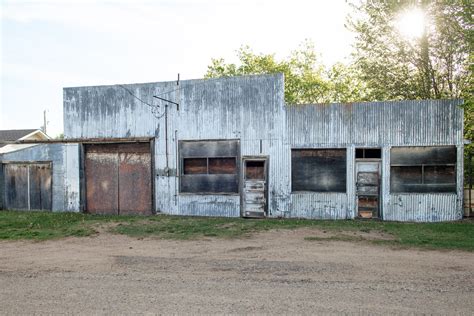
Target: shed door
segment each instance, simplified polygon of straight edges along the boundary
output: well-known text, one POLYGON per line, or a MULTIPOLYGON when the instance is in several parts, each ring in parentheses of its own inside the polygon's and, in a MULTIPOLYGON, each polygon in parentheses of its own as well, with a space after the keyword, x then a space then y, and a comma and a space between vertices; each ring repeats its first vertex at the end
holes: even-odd
POLYGON ((380 199, 379 201, 380 183, 380 161, 356 161, 356 189, 357 201, 358 217, 367 218, 375 218, 379 217, 379 207, 380 199))
POLYGON ((23 164, 17 163, 3 164, 4 174, 4 193, 5 209, 32 210, 52 210, 52 198, 51 183, 52 175, 50 163, 27 163, 23 164))
POLYGON ((267 159, 244 159, 244 176, 242 198, 242 217, 253 217, 262 218, 266 216, 267 202, 267 176, 266 167, 267 159))
POLYGON ((86 188, 86 207, 88 212, 95 214, 106 214, 117 215, 122 214, 126 215, 137 214, 145 215, 152 214, 152 194, 151 185, 152 181, 150 143, 140 143, 138 144, 112 144, 86 145, 85 166, 86 188))

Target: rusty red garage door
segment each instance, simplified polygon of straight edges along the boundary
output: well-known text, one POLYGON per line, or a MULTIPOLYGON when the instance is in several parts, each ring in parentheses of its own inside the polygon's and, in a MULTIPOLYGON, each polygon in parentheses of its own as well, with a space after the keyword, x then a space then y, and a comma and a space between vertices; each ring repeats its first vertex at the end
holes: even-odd
POLYGON ((152 180, 150 143, 134 143, 132 144, 91 144, 85 146, 85 171, 86 193, 86 208, 89 213, 97 214, 130 215, 134 214, 147 215, 152 214, 152 180))

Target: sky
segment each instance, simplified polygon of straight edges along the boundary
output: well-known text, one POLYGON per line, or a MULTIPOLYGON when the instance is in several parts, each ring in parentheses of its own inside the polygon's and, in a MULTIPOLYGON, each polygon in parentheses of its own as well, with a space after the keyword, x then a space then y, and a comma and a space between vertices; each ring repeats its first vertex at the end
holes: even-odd
POLYGON ((0 129, 39 128, 43 123, 43 110, 47 115, 47 133, 54 137, 63 131, 62 106, 62 87, 166 81, 176 80, 178 72, 181 79, 202 78, 212 58, 223 58, 231 62, 237 62, 235 52, 243 45, 248 45, 257 53, 275 53, 278 58, 286 57, 306 39, 312 40, 324 63, 330 65, 339 61, 344 62, 349 57, 355 36, 344 27, 350 8, 345 0, 293 0, 289 1, 269 0, 219 0, 93 1, 72 1, 58 0, 44 1, 0 0, 1 67, 0 108, 0 129))

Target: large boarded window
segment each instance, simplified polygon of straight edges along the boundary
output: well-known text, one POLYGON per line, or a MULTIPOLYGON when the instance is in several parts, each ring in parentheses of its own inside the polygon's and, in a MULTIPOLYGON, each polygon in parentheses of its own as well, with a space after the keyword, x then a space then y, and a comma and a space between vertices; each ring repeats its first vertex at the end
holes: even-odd
POLYGON ((396 193, 425 193, 448 192, 456 192, 456 147, 395 147, 391 149, 391 169, 390 184, 391 192, 396 193))
POLYGON ((332 192, 346 192, 346 149, 292 149, 292 191, 332 192))
POLYGON ((181 166, 180 192, 185 193, 239 193, 239 187, 238 167, 239 155, 239 140, 218 140, 214 141, 179 141, 181 166))

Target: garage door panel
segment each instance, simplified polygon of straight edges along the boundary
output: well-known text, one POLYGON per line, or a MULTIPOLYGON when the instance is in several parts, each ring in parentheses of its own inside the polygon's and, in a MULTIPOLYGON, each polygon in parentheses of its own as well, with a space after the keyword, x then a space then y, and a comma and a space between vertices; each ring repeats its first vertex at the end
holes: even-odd
POLYGON ((145 215, 152 214, 152 181, 150 143, 138 143, 136 144, 101 144, 88 145, 86 148, 86 160, 85 164, 86 180, 86 188, 87 210, 92 213, 99 214, 115 214, 132 215, 136 214, 145 215))
POLYGON ((133 214, 150 215, 152 210, 151 189, 151 157, 149 153, 120 153, 119 182, 119 202, 120 214, 128 215, 133 214))
POLYGON ((30 165, 30 205, 30 209, 43 210, 50 210, 52 207, 51 181, 52 177, 51 172, 51 168, 50 164, 37 164, 33 165, 30 165))
POLYGON ((86 197, 87 209, 90 213, 97 214, 105 214, 118 215, 118 172, 119 158, 117 153, 89 152, 86 155, 85 167, 86 177, 86 197))
POLYGON ((4 186, 5 190, 4 197, 5 209, 23 209, 28 210, 28 166, 24 164, 5 164, 4 167, 4 186))

